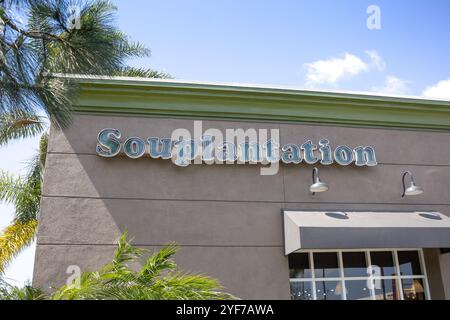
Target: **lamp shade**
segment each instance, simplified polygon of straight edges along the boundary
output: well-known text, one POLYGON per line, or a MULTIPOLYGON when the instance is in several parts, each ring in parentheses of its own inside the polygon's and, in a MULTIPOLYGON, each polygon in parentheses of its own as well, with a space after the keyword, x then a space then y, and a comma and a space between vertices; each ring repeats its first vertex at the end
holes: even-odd
POLYGON ((405 190, 405 195, 408 196, 412 196, 421 194, 425 191, 422 188, 416 185, 415 184, 415 183, 411 181, 411 183, 409 187, 405 190))
POLYGON ((314 193, 323 192, 327 191, 329 188, 327 184, 323 182, 321 182, 318 178, 317 181, 310 186, 310 191, 314 193))
POLYGON ((412 172, 408 171, 407 171, 403 173, 402 178, 403 188, 403 192, 402 197, 409 196, 413 196, 418 195, 424 193, 424 190, 420 187, 415 184, 414 176, 413 176, 412 172), (405 186, 405 179, 408 174, 410 178, 410 185, 407 189, 405 186))
POLYGON ((324 192, 328 190, 329 188, 327 184, 321 181, 320 180, 319 176, 319 172, 318 168, 315 167, 312 172, 312 182, 313 182, 309 189, 312 194, 315 195, 315 193, 324 192))

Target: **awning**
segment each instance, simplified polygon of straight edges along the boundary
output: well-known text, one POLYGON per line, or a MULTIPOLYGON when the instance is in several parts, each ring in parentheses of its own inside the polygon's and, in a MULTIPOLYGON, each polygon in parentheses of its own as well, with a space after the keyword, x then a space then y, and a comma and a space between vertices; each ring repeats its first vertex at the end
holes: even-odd
POLYGON ((435 248, 450 247, 450 218, 438 212, 426 212, 420 211, 412 212, 336 211, 302 211, 284 210, 284 225, 285 251, 286 255, 300 249, 342 249, 365 248, 435 248))

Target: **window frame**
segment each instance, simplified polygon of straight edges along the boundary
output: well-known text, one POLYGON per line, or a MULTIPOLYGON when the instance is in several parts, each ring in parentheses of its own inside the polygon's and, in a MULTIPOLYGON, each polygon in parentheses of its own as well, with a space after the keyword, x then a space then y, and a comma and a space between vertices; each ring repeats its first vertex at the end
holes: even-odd
MULTIPOLYGON (((312 276, 309 278, 290 278, 290 283, 295 282, 311 282, 312 294, 312 300, 317 300, 316 282, 325 281, 339 281, 342 287, 342 300, 347 300, 346 293, 346 281, 357 280, 367 280, 370 276, 349 277, 351 276, 344 276, 343 257, 342 253, 349 252, 364 252, 367 266, 372 266, 370 253, 373 252, 387 251, 393 253, 394 265, 397 274, 393 276, 382 276, 376 277, 373 279, 390 280, 395 279, 398 286, 400 300, 404 300, 404 297, 402 279, 420 279, 423 281, 424 287, 425 300, 431 300, 430 296, 428 279, 424 256, 422 248, 376 248, 370 249, 362 248, 360 249, 311 249, 299 250, 293 253, 307 253, 312 276), (323 278, 315 276, 313 253, 329 252, 336 253, 338 258, 339 277, 329 277, 323 278), (418 252, 421 271, 422 271, 423 275, 400 275, 400 268, 398 256, 398 251, 414 251, 418 252)), ((370 289, 370 300, 376 300, 375 292, 375 288, 370 289)))

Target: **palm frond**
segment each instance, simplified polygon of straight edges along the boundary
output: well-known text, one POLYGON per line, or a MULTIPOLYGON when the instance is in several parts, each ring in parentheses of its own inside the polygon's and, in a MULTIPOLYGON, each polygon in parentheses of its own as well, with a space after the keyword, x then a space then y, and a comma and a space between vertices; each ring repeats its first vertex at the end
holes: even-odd
POLYGON ((52 295, 52 300, 94 300, 94 292, 97 292, 100 288, 98 287, 100 283, 98 279, 99 279, 99 274, 96 272, 86 272, 81 274, 79 279, 70 284, 64 285, 55 291, 52 295))
POLYGON ((39 144, 39 148, 34 156, 28 163, 28 171, 24 178, 22 179, 26 181, 27 192, 30 192, 30 196, 34 198, 40 198, 41 194, 41 189, 43 178, 43 174, 45 165, 47 149, 48 141, 48 135, 49 134, 45 133, 41 136, 39 144))
POLYGON ((149 50, 139 43, 130 41, 128 37, 114 26, 116 7, 110 1, 98 0, 80 4, 80 21, 79 28, 68 29, 63 23, 69 19, 70 12, 69 7, 70 1, 59 1, 56 6, 55 1, 38 1, 38 5, 31 6, 30 15, 30 28, 35 28, 39 30, 44 30, 48 33, 58 35, 58 41, 53 41, 48 44, 48 62, 47 67, 49 72, 57 73, 98 74, 108 75, 125 65, 125 60, 132 57, 141 57, 149 55, 149 50))
POLYGON ((0 200, 10 204, 15 204, 22 195, 25 189, 25 184, 24 180, 20 177, 11 175, 11 174, 4 172, 0 172, 0 200))
POLYGON ((168 300, 176 299, 191 300, 207 300, 216 299, 214 300, 237 299, 233 295, 225 293, 221 291, 222 288, 218 280, 201 274, 189 274, 181 272, 174 272, 160 279, 155 283, 154 287, 161 287, 161 299, 168 300))
POLYGON ((129 263, 134 261, 142 256, 144 250, 134 247, 127 241, 127 232, 125 231, 121 236, 118 241, 118 246, 114 254, 114 258, 112 262, 112 267, 113 265, 114 270, 118 271, 128 269, 129 263))
POLYGON ((37 79, 39 82, 35 91, 36 99, 45 107, 44 110, 50 121, 56 129, 65 128, 71 124, 72 119, 73 103, 77 99, 79 91, 77 84, 70 80, 47 76, 37 79))
POLYGON ((102 300, 149 300, 172 299, 195 299, 199 300, 210 299, 237 299, 230 294, 222 292, 222 288, 218 280, 203 275, 186 273, 178 270, 172 258, 178 249, 177 245, 171 244, 164 247, 159 251, 152 254, 138 273, 132 269, 130 265, 137 262, 142 255, 142 250, 135 248, 129 244, 124 233, 118 242, 118 246, 115 252, 113 262, 106 265, 97 272, 86 272, 82 274, 77 284, 72 284, 63 286, 53 294, 52 299, 61 300, 95 299, 102 300))
POLYGON ((37 220, 30 220, 26 222, 22 222, 19 220, 14 220, 12 224, 5 228, 0 235, 0 274, 5 272, 6 268, 13 258, 14 258, 26 247, 34 240, 36 232, 37 226, 37 220))
POLYGON ((28 222, 26 221, 37 219, 39 212, 41 189, 41 179, 39 175, 32 175, 26 179, 3 172, 0 172, 0 201, 14 205, 15 211, 15 218, 23 222, 28 222))
POLYGON ((15 109, 9 112, 0 112, 0 146, 5 144, 12 140, 33 137, 43 132, 46 128, 45 122, 43 118, 34 113, 36 112, 17 109, 15 109))
POLYGON ((164 247, 160 250, 152 254, 147 260, 145 264, 140 271, 140 277, 150 282, 153 278, 158 276, 161 272, 169 270, 174 270, 176 267, 176 265, 172 259, 179 249, 176 244, 172 243, 164 247))
POLYGON ((47 151, 48 147, 48 137, 49 137, 48 133, 44 133, 41 137, 39 143, 38 156, 39 162, 39 166, 41 170, 41 176, 43 175, 43 171, 45 167, 47 151))
POLYGON ((22 287, 12 286, 5 284, 0 284, 0 300, 46 300, 48 297, 43 293, 41 289, 33 287, 29 283, 22 287))
POLYGON ((122 68, 121 68, 113 72, 111 75, 116 76, 133 77, 150 78, 171 79, 173 78, 170 74, 159 71, 152 69, 148 69, 132 67, 127 66, 122 68))

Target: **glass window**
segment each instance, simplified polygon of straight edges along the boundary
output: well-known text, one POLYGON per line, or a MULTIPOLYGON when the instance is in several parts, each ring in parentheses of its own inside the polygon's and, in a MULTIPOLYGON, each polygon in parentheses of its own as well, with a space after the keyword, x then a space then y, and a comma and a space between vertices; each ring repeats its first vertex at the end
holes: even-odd
POLYGON ((315 278, 319 278, 340 277, 340 273, 337 254, 336 252, 323 252, 319 253, 315 252, 317 253, 313 253, 314 264, 314 268, 315 278))
POLYGON ((362 277, 367 276, 367 269, 366 256, 365 252, 343 252, 342 254, 344 270, 344 277, 362 277))
POLYGON ((399 283, 396 278, 391 278, 393 279, 378 279, 374 281, 375 295, 375 299, 378 300, 400 300, 401 298, 400 296, 399 283))
POLYGON ((289 260, 290 278, 310 278, 313 276, 312 275, 309 263, 309 254, 307 253, 296 253, 289 255, 289 260))
POLYGON ((313 300, 313 293, 312 282, 306 281, 294 281, 296 282, 291 282, 291 299, 294 300, 313 300))
POLYGON ((345 281, 346 291, 346 299, 349 300, 371 300, 371 292, 368 286, 368 281, 366 280, 347 280, 349 281, 345 281))
POLYGON ((419 256, 419 252, 418 251, 414 251, 410 250, 412 251, 398 251, 398 256, 400 271, 400 275, 421 275, 423 274, 421 269, 419 256))
POLYGON ((289 255, 290 285, 291 300, 340 300, 344 299, 351 300, 423 300, 428 299, 429 288, 425 271, 425 266, 421 249, 409 250, 403 249, 399 250, 361 249, 357 250, 343 250, 339 251, 323 250, 308 250, 289 255))
POLYGON ((316 281, 316 299, 319 300, 342 300, 343 298, 343 293, 342 282, 340 281, 316 281))
POLYGON ((401 282, 402 280, 403 295, 405 300, 425 300, 425 294, 424 285, 422 279, 402 279, 401 282))
POLYGON ((393 252, 391 251, 373 251, 370 253, 371 257, 371 262, 372 266, 377 266, 380 268, 381 276, 392 276, 396 275, 396 268, 394 262, 393 256, 393 252))

